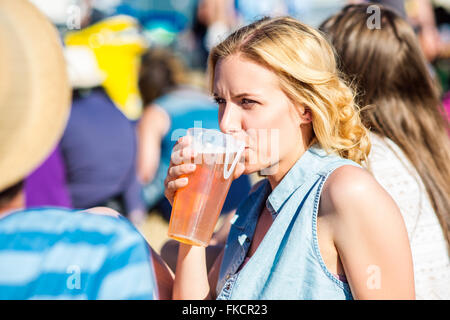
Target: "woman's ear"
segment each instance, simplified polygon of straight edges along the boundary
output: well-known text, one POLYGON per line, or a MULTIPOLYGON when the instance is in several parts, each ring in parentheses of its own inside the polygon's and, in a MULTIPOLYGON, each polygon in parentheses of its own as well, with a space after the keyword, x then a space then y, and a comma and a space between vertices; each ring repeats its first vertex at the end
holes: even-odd
POLYGON ((297 104, 292 103, 291 106, 291 111, 295 120, 299 126, 311 123, 312 121, 312 113, 310 108, 302 104, 297 104))
POLYGON ((302 106, 299 111, 300 123, 300 125, 312 123, 312 113, 310 108, 306 106, 302 106))

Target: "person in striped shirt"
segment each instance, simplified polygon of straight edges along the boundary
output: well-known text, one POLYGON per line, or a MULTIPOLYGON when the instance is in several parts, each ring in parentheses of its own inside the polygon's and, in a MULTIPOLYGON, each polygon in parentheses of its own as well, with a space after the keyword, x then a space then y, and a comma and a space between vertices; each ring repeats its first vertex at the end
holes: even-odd
POLYGON ((34 209, 10 211, 0 216, 0 299, 153 299, 158 298, 156 282, 149 249, 144 239, 129 221, 119 215, 117 217, 89 212, 47 207, 34 209))
POLYGON ((24 185, 23 180, 53 149, 63 133, 70 109, 70 87, 64 58, 57 31, 39 10, 26 0, 1 0, 0 5, 0 43, 2 43, 0 85, 0 299, 153 299, 170 296, 172 276, 141 235, 130 222, 111 209, 95 208, 82 211, 48 207, 25 209, 24 185))

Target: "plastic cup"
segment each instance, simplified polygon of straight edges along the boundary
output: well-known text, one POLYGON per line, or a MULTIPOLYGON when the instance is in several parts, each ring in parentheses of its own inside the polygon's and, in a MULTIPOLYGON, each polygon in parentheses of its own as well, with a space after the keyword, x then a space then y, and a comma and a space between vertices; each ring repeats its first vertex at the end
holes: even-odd
POLYGON ((177 190, 175 194, 168 232, 168 236, 176 240, 187 244, 206 247, 209 243, 232 181, 233 173, 245 147, 244 142, 236 140, 233 136, 215 130, 199 128, 192 128, 187 130, 187 135, 192 137, 191 147, 198 155, 190 161, 196 164, 196 169, 193 173, 183 176, 188 177, 188 185, 177 190))

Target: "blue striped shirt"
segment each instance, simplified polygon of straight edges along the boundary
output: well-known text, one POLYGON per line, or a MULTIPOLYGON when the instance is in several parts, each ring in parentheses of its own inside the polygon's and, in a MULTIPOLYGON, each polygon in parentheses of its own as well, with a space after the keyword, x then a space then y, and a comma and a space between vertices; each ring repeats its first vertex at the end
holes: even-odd
POLYGON ((152 299, 157 297, 156 286, 149 248, 140 233, 123 217, 118 218, 50 207, 15 212, 0 219, 0 299, 152 299))

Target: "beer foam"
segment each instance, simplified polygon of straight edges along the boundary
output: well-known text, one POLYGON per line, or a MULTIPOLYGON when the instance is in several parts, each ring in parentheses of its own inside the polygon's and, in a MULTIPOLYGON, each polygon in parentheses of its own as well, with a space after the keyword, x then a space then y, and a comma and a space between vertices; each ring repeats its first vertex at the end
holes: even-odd
POLYGON ((239 146, 227 146, 229 147, 210 145, 206 144, 194 144, 194 150, 199 153, 215 153, 219 154, 234 153, 238 152, 239 148, 239 146))
POLYGON ((195 139, 193 144, 194 150, 200 153, 216 153, 220 154, 227 153, 238 153, 243 146, 244 142, 242 141, 236 140, 231 136, 223 135, 219 137, 212 135, 200 135, 199 140, 195 139))
POLYGON ((223 175, 225 179, 228 179, 233 171, 245 147, 244 141, 236 140, 232 135, 224 134, 219 131, 204 129, 196 132, 194 128, 192 131, 194 139, 193 144, 193 149, 199 154, 225 154, 225 163, 223 175), (231 169, 227 168, 229 164, 231 164, 231 169), (230 156, 234 156, 234 159, 230 159, 230 156))

